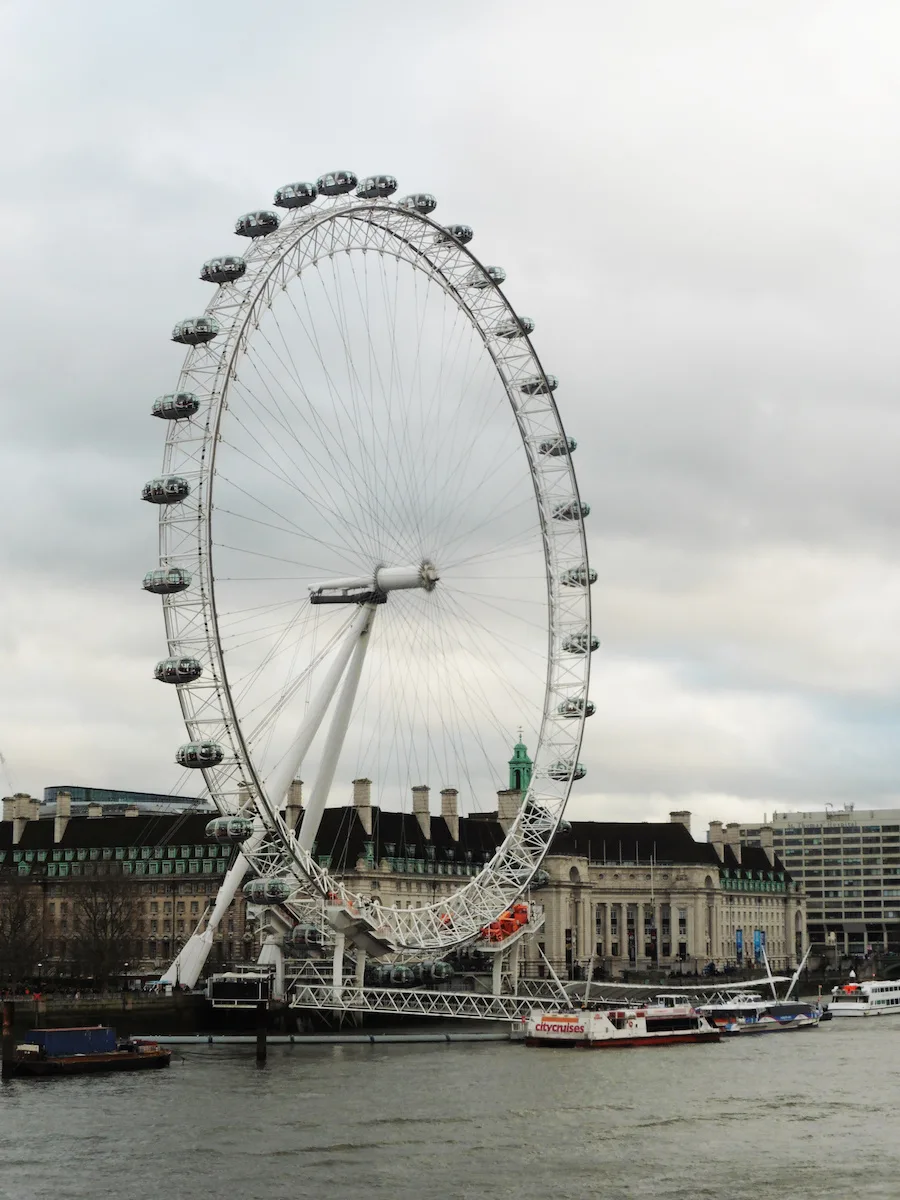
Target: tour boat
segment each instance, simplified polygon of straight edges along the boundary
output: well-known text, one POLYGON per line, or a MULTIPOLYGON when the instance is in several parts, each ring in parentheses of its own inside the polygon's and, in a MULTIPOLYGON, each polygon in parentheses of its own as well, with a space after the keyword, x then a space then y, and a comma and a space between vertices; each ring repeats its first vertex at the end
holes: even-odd
POLYGON ((878 1016, 893 1013, 900 1012, 900 981, 894 980, 879 981, 873 980, 859 982, 852 980, 832 990, 832 998, 828 1005, 828 1012, 835 1017, 849 1016, 854 1017, 878 1016))
POLYGON ((632 1007, 601 1007, 589 1004, 584 1007, 561 1010, 534 1008, 526 1024, 525 1045, 533 1047, 553 1046, 597 1049, 611 1047, 648 1046, 687 1042, 712 1042, 720 1040, 720 1033, 705 1016, 680 996, 661 995, 651 1002, 632 1007))
POLYGON ((753 1034, 814 1027, 819 1024, 822 1014, 817 1004, 798 1001, 767 999, 751 993, 725 993, 698 1006, 699 1010, 725 1035, 753 1034))
POLYGON ((24 1041, 16 1045, 12 1057, 3 1059, 2 1070, 4 1075, 21 1076, 56 1076, 115 1070, 136 1070, 169 1067, 172 1052, 149 1040, 117 1040, 114 1030, 108 1027, 96 1026, 64 1029, 31 1029, 24 1041))

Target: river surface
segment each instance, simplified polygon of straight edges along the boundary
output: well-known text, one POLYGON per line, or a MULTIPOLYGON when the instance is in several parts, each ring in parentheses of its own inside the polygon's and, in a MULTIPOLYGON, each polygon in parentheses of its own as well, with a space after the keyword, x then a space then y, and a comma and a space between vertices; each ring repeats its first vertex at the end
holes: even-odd
POLYGON ((900 1196, 900 1022, 900 1017, 833 1021, 813 1030, 727 1040, 719 1044, 589 1052, 529 1049, 511 1044, 271 1046, 266 1066, 256 1067, 252 1046, 176 1048, 168 1071, 54 1080, 7 1080, 0 1086, 0 1199, 7 1200, 295 1200, 307 1197, 328 1200, 580 1200, 586 1197, 669 1200, 821 1200, 900 1196))

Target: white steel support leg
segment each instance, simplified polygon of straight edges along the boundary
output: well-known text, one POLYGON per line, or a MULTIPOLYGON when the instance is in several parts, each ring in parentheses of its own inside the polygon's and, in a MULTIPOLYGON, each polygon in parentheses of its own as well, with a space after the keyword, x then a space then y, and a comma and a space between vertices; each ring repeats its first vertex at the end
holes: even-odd
POLYGON ((374 607, 362 606, 335 658, 297 734, 294 744, 266 781, 265 792, 273 813, 281 808, 291 783, 298 774, 306 754, 321 724, 346 668, 359 642, 360 636, 370 628, 374 607))
POLYGON ((334 1001, 339 1003, 342 995, 343 981, 343 962, 345 942, 344 934, 336 933, 335 940, 332 981, 334 1001))
POLYGON ((505 955, 502 953, 495 953, 492 969, 492 993, 495 995, 500 995, 502 991, 503 960, 505 955))
POLYGON ((513 995, 518 995, 519 969, 523 941, 520 939, 514 943, 509 952, 509 971, 511 982, 511 990, 513 995))
POLYGON ((365 980, 365 970, 367 959, 366 951, 361 949, 357 948, 356 953, 356 964, 355 981, 358 988, 363 988, 365 980))
POLYGON ((367 619, 357 638, 323 750, 319 771, 308 802, 305 807, 303 819, 297 839, 300 847, 311 854, 332 783, 350 720, 364 660, 370 639, 372 621, 375 613, 375 605, 368 605, 363 609, 367 619))

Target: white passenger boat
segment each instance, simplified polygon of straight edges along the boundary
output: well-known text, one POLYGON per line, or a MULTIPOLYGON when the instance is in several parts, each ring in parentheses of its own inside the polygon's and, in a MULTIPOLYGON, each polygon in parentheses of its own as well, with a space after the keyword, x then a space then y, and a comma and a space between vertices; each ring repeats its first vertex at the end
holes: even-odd
POLYGON ((525 1046, 540 1047, 607 1048, 616 1047, 662 1045, 684 1042, 719 1041, 720 1033, 704 1015, 679 995, 660 995, 650 1002, 632 1007, 601 1007, 589 1004, 583 1007, 562 1009, 535 1008, 526 1022, 525 1046))
POLYGON ((828 1012, 835 1017, 860 1017, 877 1016, 900 1012, 900 981, 857 981, 852 979, 847 983, 832 989, 832 998, 828 1005, 828 1012))
POLYGON ((818 1026, 823 1013, 817 1004, 798 1001, 767 999, 755 994, 743 992, 739 994, 724 993, 698 1006, 700 1011, 725 1035, 751 1034, 782 1031, 818 1026))

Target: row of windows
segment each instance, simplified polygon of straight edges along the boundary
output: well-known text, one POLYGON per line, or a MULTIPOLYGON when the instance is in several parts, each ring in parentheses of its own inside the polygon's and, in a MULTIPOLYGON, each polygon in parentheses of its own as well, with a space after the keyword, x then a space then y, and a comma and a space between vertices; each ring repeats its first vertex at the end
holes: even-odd
MULTIPOLYGON (((214 845, 196 845, 192 846, 120 847, 89 847, 46 850, 12 850, 12 862, 43 863, 125 860, 176 859, 229 857, 231 851, 230 847, 214 845)), ((7 852, 0 849, 0 863, 5 861, 7 852)))
MULTIPOLYGON (((214 874, 224 874, 228 866, 223 858, 217 861, 192 859, 186 862, 178 858, 178 860, 123 862, 121 871, 127 875, 214 874)), ((90 864, 61 862, 63 863, 47 863, 46 868, 46 876, 51 877, 79 876, 86 874, 94 874, 107 868, 90 864)), ((23 861, 18 864, 17 871, 20 876, 31 876, 33 865, 23 861)))

